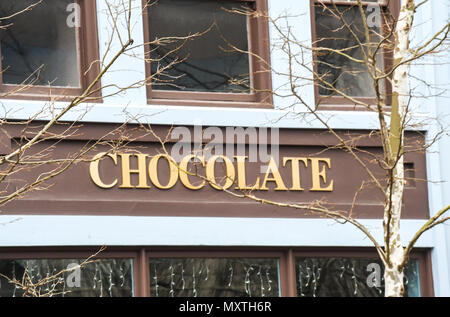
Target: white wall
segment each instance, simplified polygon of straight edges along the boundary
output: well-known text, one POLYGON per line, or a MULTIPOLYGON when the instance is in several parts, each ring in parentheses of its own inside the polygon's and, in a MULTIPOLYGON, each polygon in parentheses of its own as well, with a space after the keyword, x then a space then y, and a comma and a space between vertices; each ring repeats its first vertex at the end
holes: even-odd
MULTIPOLYGON (((426 108, 433 123, 429 129, 428 136, 430 140, 439 133, 443 132, 437 143, 433 145, 427 155, 428 167, 427 173, 430 180, 429 187, 430 213, 433 214, 450 203, 450 167, 448 163, 450 156, 450 139, 449 135, 450 119, 450 90, 444 94, 423 100, 423 108, 426 108)), ((438 226, 433 232, 435 243, 432 256, 435 293, 439 296, 450 296, 450 233, 449 224, 438 226)), ((417 42, 437 33, 450 19, 450 0, 441 0, 426 3, 420 11, 417 23, 423 25, 421 32, 417 36, 417 42)), ((450 89, 450 51, 448 47, 443 53, 428 59, 429 65, 421 66, 421 72, 417 72, 421 78, 437 89, 433 89, 431 93, 441 92, 443 88, 450 89)))
MULTIPOLYGON (((259 218, 203 217, 142 217, 120 216, 9 216, 4 215, 0 217, 0 240, 3 246, 60 246, 81 245, 138 246, 142 245, 155 246, 206 246, 303 246, 314 247, 335 246, 358 247, 372 247, 371 242, 360 231, 350 224, 343 225, 327 219, 293 219, 259 218), (17 232, 27 232, 18 236, 17 232)), ((379 243, 383 242, 383 234, 381 220, 364 220, 360 221, 369 228, 379 243)), ((416 220, 403 220, 402 225, 402 235, 410 239, 423 222, 416 220)), ((433 246, 433 234, 427 234, 418 243, 419 247, 428 248, 433 246)))

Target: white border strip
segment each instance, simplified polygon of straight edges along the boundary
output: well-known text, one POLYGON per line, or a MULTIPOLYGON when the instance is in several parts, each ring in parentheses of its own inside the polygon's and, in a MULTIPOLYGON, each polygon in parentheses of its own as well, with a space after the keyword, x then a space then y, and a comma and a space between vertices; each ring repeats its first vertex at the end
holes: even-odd
MULTIPOLYGON (((350 224, 339 224, 332 220, 324 219, 247 218, 185 217, 148 217, 114 216, 21 216, 2 215, 0 219, 0 245, 9 247, 30 246, 85 246, 94 245, 127 246, 145 245, 150 246, 199 246, 203 245, 220 246, 309 246, 372 247, 371 242, 358 230, 350 224)), ((404 241, 408 241, 424 220, 403 220, 402 225, 402 236, 404 241)), ((379 242, 383 240, 381 225, 381 220, 360 220, 368 227, 379 242)), ((433 247, 433 236, 427 232, 418 242, 417 247, 433 247)))
MULTIPOLYGON (((189 126, 193 125, 214 126, 268 127, 281 128, 310 129, 325 129, 324 125, 311 113, 302 111, 296 112, 280 110, 244 108, 231 108, 180 106, 148 105, 141 104, 137 105, 115 104, 81 104, 74 110, 70 111, 63 117, 61 121, 69 121, 101 123, 133 123, 137 122, 166 125, 182 125, 189 126)), ((51 103, 39 101, 0 100, 0 112, 4 118, 12 120, 27 120, 31 118, 38 120, 48 120, 52 118, 55 112, 67 105, 62 102, 51 103)), ((347 129, 368 130, 379 129, 378 115, 374 112, 360 111, 318 111, 322 119, 331 127, 335 129, 347 129)), ((429 129, 429 117, 425 114, 415 113, 415 117, 410 122, 410 130, 418 130, 425 131, 429 129)))

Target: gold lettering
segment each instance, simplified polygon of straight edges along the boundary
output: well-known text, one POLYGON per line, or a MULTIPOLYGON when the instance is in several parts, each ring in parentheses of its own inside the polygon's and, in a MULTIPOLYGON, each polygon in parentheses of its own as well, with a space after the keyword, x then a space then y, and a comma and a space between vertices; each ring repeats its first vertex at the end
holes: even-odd
POLYGON ((118 154, 121 156, 122 166, 122 183, 119 188, 149 188, 147 181, 146 164, 146 160, 147 154, 118 154), (138 160, 138 169, 130 169, 130 156, 137 156, 138 160), (138 186, 131 186, 131 173, 137 173, 139 177, 138 186))
POLYGON ((106 154, 106 152, 101 152, 94 156, 89 168, 90 176, 93 182, 99 187, 107 189, 110 188, 114 187, 117 183, 117 179, 116 179, 110 184, 105 184, 101 179, 99 173, 99 164, 102 157, 106 155, 107 156, 111 157, 115 165, 117 165, 117 154, 106 154))
POLYGON ((307 168, 308 162, 306 158, 296 157, 284 157, 283 160, 283 166, 285 166, 287 162, 291 161, 292 179, 292 186, 290 190, 298 191, 302 191, 304 190, 301 186, 300 164, 301 160, 307 168))
POLYGON ((249 157, 245 156, 235 156, 237 163, 238 186, 236 186, 236 189, 243 190, 258 190, 259 188, 260 179, 258 176, 255 183, 253 186, 247 186, 246 177, 245 160, 249 157))
POLYGON ((266 185, 268 181, 275 182, 277 186, 274 190, 281 191, 286 191, 288 190, 283 181, 277 165, 273 157, 271 157, 269 162, 265 176, 261 187, 260 190, 268 190, 267 186, 266 185), (268 178, 271 173, 273 177, 268 178))
POLYGON ((210 181, 210 185, 214 188, 218 190, 227 189, 231 187, 234 182, 235 176, 235 171, 233 163, 226 156, 220 155, 215 155, 210 158, 207 163, 206 170, 206 178, 210 181), (217 183, 215 177, 215 164, 217 159, 222 158, 225 162, 226 170, 226 178, 225 182, 223 186, 216 185, 217 183))
POLYGON ((325 165, 320 171, 320 162, 323 162, 327 164, 328 168, 331 168, 331 163, 329 158, 309 158, 311 161, 312 183, 312 188, 311 186, 310 191, 333 191, 333 185, 334 181, 332 180, 331 180, 329 185, 325 188, 321 187, 321 182, 322 180, 325 185, 327 181, 326 174, 326 169, 325 165))
POLYGON ((182 160, 179 165, 180 168, 179 173, 179 177, 183 185, 187 188, 193 190, 198 190, 205 186, 205 181, 203 180, 200 184, 196 186, 191 183, 189 179, 188 163, 189 163, 191 159, 193 159, 198 158, 200 161, 203 167, 205 166, 205 162, 203 157, 199 157, 193 154, 192 154, 185 156, 182 160))
POLYGON ((236 169, 232 160, 223 155, 215 155, 206 162, 205 158, 191 154, 183 157, 178 168, 176 162, 168 154, 159 154, 152 157, 148 167, 148 173, 146 167, 148 154, 130 154, 126 153, 112 154, 102 152, 95 155, 89 165, 90 178, 96 186, 106 189, 112 188, 118 184, 118 179, 114 178, 110 183, 104 183, 100 176, 100 161, 107 156, 112 160, 114 165, 118 165, 118 155, 121 159, 122 182, 119 188, 149 188, 148 176, 156 188, 167 189, 174 187, 179 179, 186 189, 199 190, 203 188, 208 180, 214 189, 220 190, 229 189, 234 183, 237 175, 235 190, 269 190, 267 186, 268 182, 275 182, 275 191, 303 191, 300 162, 304 164, 305 168, 311 168, 312 185, 309 191, 334 191, 334 179, 327 180, 327 169, 331 169, 331 158, 282 157, 283 167, 287 167, 290 161, 291 167, 292 186, 288 189, 285 184, 281 175, 280 170, 274 158, 270 158, 263 180, 258 175, 253 185, 247 185, 246 164, 249 156, 233 156, 236 163, 236 169), (205 167, 207 181, 201 179, 196 183, 190 178, 197 176, 190 172, 188 168, 193 161, 200 162, 202 167, 205 167), (161 184, 158 175, 159 160, 163 158, 168 161, 169 167, 169 179, 167 185, 161 184), (226 174, 221 181, 216 180, 215 168, 218 161, 225 164, 226 174), (131 185, 131 174, 138 174, 138 186, 131 185), (130 168, 130 161, 132 156, 136 157, 137 163, 137 169, 130 168))
POLYGON ((166 154, 159 154, 155 156, 150 160, 149 169, 149 175, 152 182, 157 188, 162 189, 169 189, 173 187, 176 183, 178 179, 178 169, 172 158, 166 154), (160 158, 164 158, 168 161, 169 165, 170 174, 168 184, 166 185, 162 185, 159 180, 158 175, 158 163, 160 158))

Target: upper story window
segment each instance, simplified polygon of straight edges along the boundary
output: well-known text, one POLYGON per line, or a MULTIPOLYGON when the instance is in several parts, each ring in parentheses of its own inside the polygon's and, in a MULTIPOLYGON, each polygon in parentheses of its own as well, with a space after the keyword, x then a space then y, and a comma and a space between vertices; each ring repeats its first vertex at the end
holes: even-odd
MULTIPOLYGON (((379 75, 390 67, 392 60, 389 44, 392 39, 392 28, 393 14, 396 10, 395 1, 381 0, 362 1, 363 15, 357 2, 352 0, 345 1, 313 0, 312 17, 313 25, 312 29, 315 60, 315 86, 317 103, 324 104, 348 104, 352 102, 346 96, 370 103, 376 96, 373 76, 379 75), (366 25, 369 32, 366 35, 366 25), (376 64, 376 71, 372 65, 376 64)), ((379 80, 379 90, 388 105, 390 89, 388 80, 379 80)))
POLYGON ((157 103, 188 105, 209 105, 218 106, 225 105, 238 106, 271 107, 270 93, 269 44, 267 21, 264 16, 267 12, 267 0, 153 0, 145 1, 144 20, 147 48, 147 77, 151 78, 148 88, 148 103, 157 103), (256 12, 263 13, 258 16, 256 12))
POLYGON ((0 17, 2 18, 0 28, 1 65, 0 88, 0 95, 7 98, 43 98, 58 97, 62 98, 79 95, 89 85, 96 75, 96 65, 91 63, 98 59, 98 52, 95 1, 81 0, 77 1, 69 0, 48 0, 44 1, 24 0, 0 1, 0 17))

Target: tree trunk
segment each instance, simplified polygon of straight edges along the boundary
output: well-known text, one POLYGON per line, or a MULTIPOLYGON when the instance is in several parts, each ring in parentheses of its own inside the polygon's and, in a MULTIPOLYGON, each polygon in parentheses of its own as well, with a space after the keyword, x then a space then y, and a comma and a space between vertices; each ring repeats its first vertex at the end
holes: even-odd
POLYGON ((392 83, 392 101, 390 131, 389 141, 390 141, 389 165, 391 169, 391 173, 386 194, 386 200, 384 214, 384 227, 386 255, 387 257, 385 265, 385 297, 399 297, 404 295, 403 274, 403 269, 402 265, 405 254, 402 246, 400 232, 400 224, 402 203, 404 187, 403 149, 404 125, 407 106, 407 92, 408 88, 407 75, 409 65, 403 62, 408 59, 409 43, 409 37, 412 24, 415 5, 413 0, 403 0, 395 32, 396 38, 394 50, 394 66, 397 67, 393 74, 392 83))
POLYGON ((404 173, 403 164, 403 157, 402 155, 393 171, 392 182, 392 195, 390 195, 388 191, 388 197, 391 197, 387 204, 386 203, 384 222, 387 259, 384 276, 385 282, 385 297, 401 297, 404 295, 403 274, 403 268, 401 267, 404 257, 404 249, 402 245, 400 231, 400 225, 402 202, 404 187, 404 181, 403 177, 404 173))
POLYGON ((384 274, 385 282, 385 297, 403 297, 404 295, 403 269, 401 270, 398 269, 398 266, 392 267, 387 267, 386 265, 384 274))

